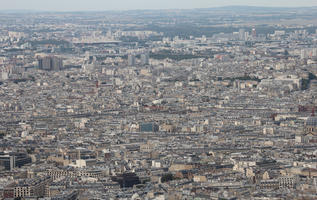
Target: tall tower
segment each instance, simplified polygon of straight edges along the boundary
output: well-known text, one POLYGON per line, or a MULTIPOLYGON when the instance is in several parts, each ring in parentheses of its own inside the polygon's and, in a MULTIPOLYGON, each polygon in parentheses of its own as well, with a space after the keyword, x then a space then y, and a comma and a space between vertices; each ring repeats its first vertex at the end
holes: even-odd
POLYGON ((301 59, 305 59, 306 57, 306 51, 307 50, 303 49, 302 48, 301 53, 300 55, 301 59))
POLYGON ((128 65, 131 66, 135 66, 135 55, 129 54, 128 57, 128 65))
POLYGON ((312 53, 312 57, 317 57, 317 48, 313 48, 312 53))
POLYGON ((57 57, 53 56, 45 56, 47 57, 39 58, 38 61, 39 69, 46 70, 52 71, 50 70, 58 71, 62 69, 63 67, 63 62, 62 58, 57 57))
POLYGON ((143 54, 141 54, 141 64, 144 65, 148 65, 149 63, 149 54, 147 53, 143 54))
POLYGON ((239 39, 244 41, 245 39, 245 29, 240 29, 239 32, 239 39))
POLYGON ((256 38, 257 35, 256 30, 254 27, 252 30, 252 37, 255 38, 256 38))
POLYGON ((54 71, 58 71, 62 69, 63 67, 63 60, 60 58, 56 57, 52 57, 52 61, 51 59, 52 64, 51 69, 54 71))

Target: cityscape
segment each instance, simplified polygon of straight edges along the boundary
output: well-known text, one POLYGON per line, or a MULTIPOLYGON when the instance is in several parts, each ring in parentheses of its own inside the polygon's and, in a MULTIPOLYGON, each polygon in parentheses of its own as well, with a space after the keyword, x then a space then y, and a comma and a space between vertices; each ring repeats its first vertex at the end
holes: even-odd
POLYGON ((236 6, 189 9, 60 12, 46 11, 0 11, 0 199, 9 200, 108 200, 124 199, 129 200, 199 200, 204 199, 221 200, 254 199, 262 200, 317 199, 317 7, 300 7, 296 8, 236 6))

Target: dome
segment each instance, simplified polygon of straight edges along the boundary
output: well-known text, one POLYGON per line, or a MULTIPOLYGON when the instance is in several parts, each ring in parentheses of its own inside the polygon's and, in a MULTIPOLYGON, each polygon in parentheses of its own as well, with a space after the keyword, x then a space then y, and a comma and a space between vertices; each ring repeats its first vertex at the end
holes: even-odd
POLYGON ((306 122, 306 126, 310 126, 317 127, 317 117, 309 117, 306 122))

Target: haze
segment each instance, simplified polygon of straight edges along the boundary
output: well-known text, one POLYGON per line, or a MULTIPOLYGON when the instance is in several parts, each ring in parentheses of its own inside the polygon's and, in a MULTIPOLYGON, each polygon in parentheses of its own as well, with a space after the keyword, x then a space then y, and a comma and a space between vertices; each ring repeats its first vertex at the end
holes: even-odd
POLYGON ((88 0, 56 0, 52 1, 42 0, 1 0, 1 6, 0 10, 32 10, 55 11, 79 11, 122 10, 145 9, 172 9, 176 8, 180 9, 197 8, 215 7, 233 5, 263 6, 270 7, 302 7, 317 6, 317 0, 303 0, 299 1, 279 0, 265 0, 267 1, 259 0, 88 0))

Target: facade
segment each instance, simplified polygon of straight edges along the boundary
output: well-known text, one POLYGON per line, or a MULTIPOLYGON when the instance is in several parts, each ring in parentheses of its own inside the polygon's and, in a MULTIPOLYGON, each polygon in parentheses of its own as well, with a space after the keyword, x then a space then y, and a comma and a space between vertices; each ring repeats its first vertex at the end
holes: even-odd
POLYGON ((148 65, 149 63, 149 54, 145 53, 147 54, 141 54, 141 65, 148 65))
POLYGON ((39 58, 38 61, 39 69, 51 71, 58 71, 62 69, 63 69, 63 59, 58 57, 52 56, 45 56, 47 57, 39 58))
POLYGON ((298 180, 296 177, 280 177, 277 179, 261 180, 260 183, 260 188, 263 189, 271 189, 288 188, 294 188, 298 180))
POLYGON ((317 117, 313 116, 311 117, 309 117, 306 122, 305 125, 305 134, 308 134, 317 135, 317 117))
POLYGON ((128 65, 131 66, 135 66, 136 62, 135 55, 129 54, 128 57, 128 65))
POLYGON ((239 32, 239 39, 241 40, 245 40, 245 29, 240 29, 239 32))
POLYGON ((22 153, 7 153, 9 154, 4 153, 0 153, 0 166, 6 167, 4 168, 7 170, 11 170, 17 167, 19 168, 20 167, 24 166, 24 165, 32 162, 31 158, 26 154, 22 153))
POLYGON ((43 197, 46 195, 46 191, 47 185, 51 182, 51 178, 47 176, 48 177, 44 177, 33 179, 31 179, 23 181, 9 185, 5 188, 4 189, 4 198, 14 198, 39 197, 43 197))

